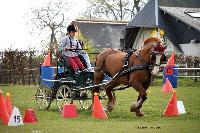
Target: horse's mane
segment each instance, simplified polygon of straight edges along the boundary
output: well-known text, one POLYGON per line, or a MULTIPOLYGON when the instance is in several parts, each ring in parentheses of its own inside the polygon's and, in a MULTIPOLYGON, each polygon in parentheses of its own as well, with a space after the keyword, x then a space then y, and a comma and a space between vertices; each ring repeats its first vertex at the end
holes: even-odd
POLYGON ((152 41, 156 42, 160 42, 162 41, 158 38, 154 37, 149 37, 151 38, 147 38, 144 42, 144 46, 150 42, 154 42, 152 41))

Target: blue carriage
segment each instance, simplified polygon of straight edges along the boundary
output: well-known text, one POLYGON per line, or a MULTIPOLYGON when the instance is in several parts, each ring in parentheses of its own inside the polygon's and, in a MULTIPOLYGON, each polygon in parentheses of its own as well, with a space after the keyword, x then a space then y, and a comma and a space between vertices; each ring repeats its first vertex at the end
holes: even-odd
MULTIPOLYGON (((64 104, 72 104, 74 100, 79 100, 80 104, 83 109, 90 109, 92 104, 92 91, 94 88, 94 72, 88 72, 84 71, 79 74, 75 74, 64 55, 61 54, 59 59, 57 62, 57 66, 51 67, 53 66, 40 66, 39 86, 35 95, 37 106, 41 109, 49 109, 50 105, 51 105, 52 101, 56 100, 56 104, 59 110, 62 111, 64 104)), ((110 80, 110 78, 106 77, 104 81, 105 82, 100 85, 100 90, 101 92, 99 96, 100 99, 106 99, 106 95, 104 91, 103 90, 103 86, 104 86, 106 82, 110 80)))

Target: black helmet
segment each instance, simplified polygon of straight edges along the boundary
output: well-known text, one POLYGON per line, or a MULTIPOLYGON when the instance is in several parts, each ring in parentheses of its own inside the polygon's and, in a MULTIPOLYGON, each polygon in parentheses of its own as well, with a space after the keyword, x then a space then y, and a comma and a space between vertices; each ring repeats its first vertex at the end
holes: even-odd
POLYGON ((67 31, 69 32, 73 31, 71 32, 76 32, 77 31, 74 25, 70 25, 67 27, 67 31))

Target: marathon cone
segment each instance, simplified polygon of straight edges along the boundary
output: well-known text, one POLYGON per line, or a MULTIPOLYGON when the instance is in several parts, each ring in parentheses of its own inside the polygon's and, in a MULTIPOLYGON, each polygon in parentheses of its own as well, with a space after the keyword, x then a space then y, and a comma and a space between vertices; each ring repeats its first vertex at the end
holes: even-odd
POLYGON ((24 123, 33 123, 37 122, 37 119, 35 114, 33 110, 34 109, 27 109, 26 111, 23 119, 24 123))
POLYGON ((48 53, 47 57, 46 57, 42 66, 51 66, 50 61, 50 53, 48 53))
POLYGON ((166 93, 173 92, 173 88, 169 80, 168 79, 167 77, 165 83, 162 88, 162 92, 166 93))
POLYGON ((0 90, 0 118, 2 123, 4 124, 8 124, 9 119, 9 115, 7 111, 7 110, 4 100, 3 95, 3 91, 0 90))
POLYGON ((12 112, 12 107, 10 99, 10 93, 6 93, 6 101, 5 102, 8 114, 9 114, 9 118, 11 116, 12 112))
POLYGON ((174 66, 174 56, 175 56, 173 51, 170 58, 169 58, 167 63, 166 66, 174 66))
POLYGON ((97 93, 94 93, 93 106, 92 110, 92 114, 93 118, 104 119, 108 119, 108 118, 105 112, 99 99, 97 93))
POLYGON ((174 91, 172 96, 163 114, 165 116, 178 116, 179 115, 178 111, 177 102, 176 91, 174 91))
POLYGON ((77 109, 75 105, 71 104, 65 104, 63 108, 62 115, 63 118, 73 118, 77 117, 77 109))

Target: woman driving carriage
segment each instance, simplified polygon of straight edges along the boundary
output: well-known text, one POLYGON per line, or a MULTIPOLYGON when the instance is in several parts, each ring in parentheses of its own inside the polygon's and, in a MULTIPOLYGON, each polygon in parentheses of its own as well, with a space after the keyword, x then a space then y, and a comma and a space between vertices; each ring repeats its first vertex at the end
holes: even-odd
POLYGON ((79 72, 81 71, 86 71, 85 67, 84 66, 78 57, 78 54, 77 49, 82 49, 82 48, 79 42, 74 38, 75 34, 76 30, 77 31, 74 25, 72 24, 67 27, 67 33, 68 31, 67 35, 62 38, 60 48, 61 46, 62 52, 62 54, 64 54, 68 60, 72 68, 75 72, 75 74, 81 73, 79 72))

